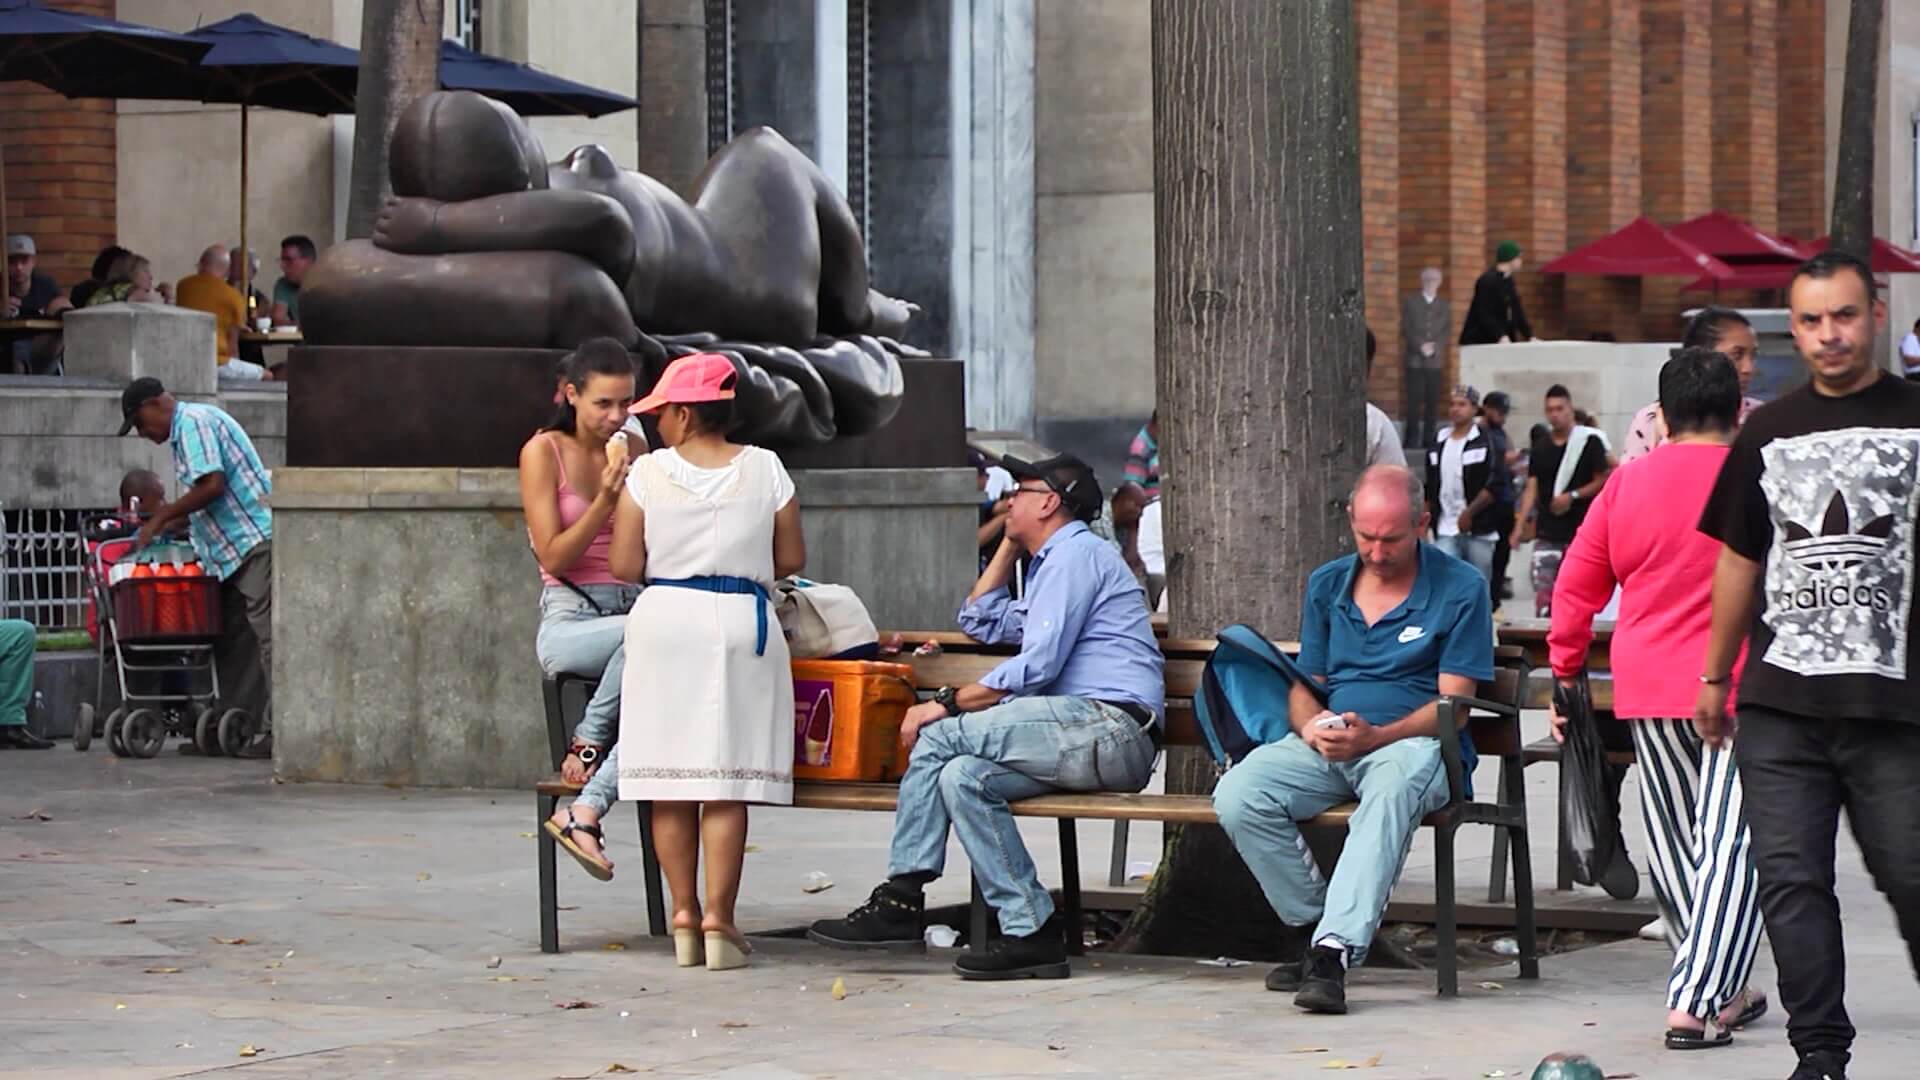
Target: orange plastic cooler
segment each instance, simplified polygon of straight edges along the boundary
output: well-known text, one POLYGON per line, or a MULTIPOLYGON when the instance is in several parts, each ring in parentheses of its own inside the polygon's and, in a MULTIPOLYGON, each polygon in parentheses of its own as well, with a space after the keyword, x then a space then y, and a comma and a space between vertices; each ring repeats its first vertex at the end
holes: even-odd
POLYGON ((863 661, 795 660, 792 664, 795 692, 795 777, 799 779, 858 782, 897 779, 904 770, 905 762, 898 750, 898 733, 905 711, 916 702, 913 670, 909 665, 863 661))

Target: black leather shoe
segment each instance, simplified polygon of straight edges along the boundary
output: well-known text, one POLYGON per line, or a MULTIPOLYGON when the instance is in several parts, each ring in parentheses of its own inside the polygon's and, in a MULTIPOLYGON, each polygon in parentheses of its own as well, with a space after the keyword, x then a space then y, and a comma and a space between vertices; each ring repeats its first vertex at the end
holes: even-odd
POLYGON ((924 951, 924 898, 920 893, 896 887, 890 882, 875 887, 867 901, 843 918, 815 921, 808 931, 808 938, 817 943, 842 949, 900 951, 924 951))
POLYGON ((51 748, 53 743, 33 733, 24 725, 10 725, 5 727, 0 727, 0 745, 16 749, 41 750, 51 748))
POLYGON ((1841 1057, 1822 1052, 1814 1052, 1801 1057, 1799 1065, 1788 1080, 1846 1080, 1845 1065, 1841 1057))
POLYGON ((1056 916, 1051 918, 1032 934, 1018 937, 1009 936, 991 939, 983 950, 971 945, 953 964, 954 972, 964 979, 976 981, 996 981, 1032 978, 1063 979, 1071 976, 1062 931, 1056 916))
POLYGON ((1267 990, 1279 992, 1294 992, 1302 988, 1304 961, 1282 963, 1272 969, 1266 977, 1265 984, 1267 990))
POLYGON ((1310 1012, 1328 1014, 1345 1014, 1347 1009, 1344 987, 1346 969, 1341 950, 1323 946, 1316 946, 1306 955, 1300 989, 1295 998, 1295 1005, 1310 1012))

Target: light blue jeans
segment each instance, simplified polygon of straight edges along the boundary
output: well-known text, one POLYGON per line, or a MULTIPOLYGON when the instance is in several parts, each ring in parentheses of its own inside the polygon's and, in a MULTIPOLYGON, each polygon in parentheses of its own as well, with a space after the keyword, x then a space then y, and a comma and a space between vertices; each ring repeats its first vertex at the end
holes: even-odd
POLYGON ((1433 542, 1434 548, 1470 564, 1486 579, 1490 581, 1492 576, 1492 565, 1497 539, 1493 537, 1476 537, 1464 534, 1458 534, 1453 536, 1436 538, 1433 542))
POLYGON ((1220 778, 1212 799, 1221 823, 1282 922, 1295 927, 1314 925, 1313 944, 1332 937, 1346 946, 1352 966, 1363 962, 1420 820, 1448 802, 1448 787, 1437 738, 1425 737, 1400 740, 1352 762, 1330 763, 1296 734, 1258 748, 1220 778), (1296 823, 1355 799, 1360 804, 1350 820, 1347 839, 1330 883, 1322 877, 1296 823))
POLYGON ((1135 718, 1112 706, 1081 698, 1018 698, 988 709, 937 722, 921 729, 900 787, 888 877, 917 873, 939 874, 944 868, 949 825, 957 832, 985 898, 997 914, 1002 932, 1011 937, 1035 933, 1055 910, 1016 827, 1008 802, 1057 790, 1139 792, 1151 776, 1156 752, 1150 734, 1135 718))
MULTIPOLYGON (((600 615, 577 594, 564 586, 547 586, 541 594, 541 620, 536 638, 536 653, 545 675, 565 673, 600 677, 597 687, 574 734, 576 738, 607 750, 617 737, 623 669, 626 614, 641 590, 635 585, 586 585, 581 588, 604 610, 621 614, 600 615)), ((617 749, 610 749, 577 800, 603 814, 617 798, 617 749)))

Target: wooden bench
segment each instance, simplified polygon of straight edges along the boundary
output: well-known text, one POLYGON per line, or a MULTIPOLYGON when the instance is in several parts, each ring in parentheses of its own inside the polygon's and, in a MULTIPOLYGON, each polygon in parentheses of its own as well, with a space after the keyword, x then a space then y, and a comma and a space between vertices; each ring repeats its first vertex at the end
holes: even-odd
MULTIPOLYGON (((1517 710, 1526 680, 1520 651, 1502 648, 1493 682, 1482 687, 1484 698, 1441 698, 1442 753, 1449 781, 1450 801, 1422 821, 1435 835, 1439 994, 1457 994, 1455 834, 1463 824, 1489 825, 1502 834, 1516 833, 1512 861, 1520 977, 1538 978, 1537 946, 1523 784, 1505 782, 1524 770, 1517 710), (1465 710, 1478 753, 1501 760, 1503 780, 1495 800, 1467 799, 1457 728, 1458 712, 1465 710)), ((1132 793, 1056 793, 1013 802, 1015 817, 1048 818, 1059 821, 1062 870, 1061 904, 1069 952, 1080 954, 1081 893, 1076 825, 1079 820, 1152 821, 1175 825, 1218 825, 1209 796, 1132 793)), ((1164 746, 1204 747, 1191 705, 1212 640, 1163 640, 1168 704, 1164 746)), ((981 645, 955 633, 909 633, 909 642, 940 641, 944 651, 931 657, 901 656, 913 666, 921 691, 977 681, 1012 650, 981 645)), ((892 812, 896 807, 898 785, 802 782, 795 784, 794 807, 818 809, 892 812)), ((557 846, 542 828, 539 833, 542 951, 558 951, 557 912, 554 884, 557 846)), ((665 934, 664 901, 644 809, 642 831, 650 931, 665 934)), ((558 801, 579 791, 555 776, 537 786, 537 809, 543 823, 558 801)), ((1358 804, 1345 804, 1301 824, 1308 829, 1344 830, 1358 804)), ((989 914, 975 883, 972 916, 974 941, 984 940, 989 914)), ((556 761, 564 753, 568 724, 549 723, 556 761)))

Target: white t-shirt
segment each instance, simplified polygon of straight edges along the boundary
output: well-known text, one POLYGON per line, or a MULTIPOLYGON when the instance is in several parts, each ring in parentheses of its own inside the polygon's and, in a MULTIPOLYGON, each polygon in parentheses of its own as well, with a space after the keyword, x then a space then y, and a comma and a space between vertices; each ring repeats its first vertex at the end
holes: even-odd
POLYGON ((1406 466, 1404 451, 1392 422, 1382 410, 1370 403, 1366 403, 1367 441, 1367 466, 1384 465, 1406 466))
MULTIPOLYGON (((795 486, 777 455, 763 448, 746 446, 727 464, 718 468, 706 468, 694 465, 684 459, 672 448, 664 448, 653 452, 651 456, 673 482, 705 500, 712 500, 723 494, 736 477, 742 461, 751 455, 762 455, 771 459, 771 468, 761 471, 772 487, 771 502, 777 508, 784 508, 795 492, 795 486)), ((627 490, 636 503, 645 509, 645 488, 637 473, 629 471, 627 490)))
POLYGON ((1467 506, 1463 480, 1463 455, 1466 444, 1476 433, 1471 428, 1467 434, 1457 436, 1449 433, 1440 447, 1440 489, 1438 493, 1439 519, 1435 524, 1437 536, 1450 537, 1459 534, 1458 519, 1467 506))
POLYGON ((1920 373, 1920 334, 1911 332, 1903 338, 1900 347, 1900 352, 1907 373, 1920 373))
POLYGON ((1156 498, 1142 510, 1138 526, 1136 541, 1137 552, 1148 574, 1165 576, 1166 567, 1163 531, 1162 502, 1156 498))

